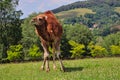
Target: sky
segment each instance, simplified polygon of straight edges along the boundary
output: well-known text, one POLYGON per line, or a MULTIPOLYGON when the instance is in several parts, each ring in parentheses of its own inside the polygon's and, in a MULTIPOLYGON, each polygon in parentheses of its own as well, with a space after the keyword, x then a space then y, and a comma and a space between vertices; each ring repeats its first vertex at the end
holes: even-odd
POLYGON ((63 5, 65 5, 78 1, 84 1, 82 0, 19 0, 19 5, 17 6, 17 10, 22 10, 23 14, 24 15, 20 17, 22 18, 29 17, 27 16, 34 12, 38 12, 36 13, 41 12, 43 12, 49 10, 51 10, 59 7, 63 5))

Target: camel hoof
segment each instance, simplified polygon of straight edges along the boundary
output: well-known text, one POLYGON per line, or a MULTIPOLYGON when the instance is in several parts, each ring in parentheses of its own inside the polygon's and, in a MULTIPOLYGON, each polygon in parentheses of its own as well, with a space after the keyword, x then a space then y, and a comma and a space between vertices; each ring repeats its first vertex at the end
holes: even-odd
POLYGON ((57 69, 56 66, 53 66, 53 69, 56 70, 57 69))
POLYGON ((63 65, 61 68, 62 73, 63 72, 65 72, 65 67, 63 65))
POLYGON ((49 67, 47 70, 46 68, 46 72, 49 72, 50 71, 49 67))
POLYGON ((40 70, 44 70, 44 68, 45 67, 41 66, 40 70))

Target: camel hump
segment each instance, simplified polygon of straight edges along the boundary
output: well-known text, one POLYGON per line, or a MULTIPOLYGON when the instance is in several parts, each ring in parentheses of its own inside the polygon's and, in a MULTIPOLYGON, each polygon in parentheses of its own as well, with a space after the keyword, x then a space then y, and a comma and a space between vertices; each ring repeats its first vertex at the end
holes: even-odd
POLYGON ((53 12, 49 10, 44 13, 46 14, 51 14, 52 13, 53 15, 53 12))

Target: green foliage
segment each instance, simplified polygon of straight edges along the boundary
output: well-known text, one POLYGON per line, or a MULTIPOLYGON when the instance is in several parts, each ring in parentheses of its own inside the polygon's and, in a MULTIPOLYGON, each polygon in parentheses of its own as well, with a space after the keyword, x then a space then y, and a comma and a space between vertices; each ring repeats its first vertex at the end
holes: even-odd
POLYGON ((116 46, 120 45, 120 32, 116 32, 118 33, 107 35, 109 36, 104 37, 104 41, 101 43, 103 47, 104 47, 108 50, 109 50, 111 45, 116 45, 116 46))
POLYGON ((66 11, 71 9, 80 8, 88 8, 98 6, 102 4, 107 4, 107 5, 115 7, 116 5, 116 7, 120 6, 120 1, 118 0, 86 0, 88 1, 84 0, 86 1, 80 1, 70 4, 59 7, 53 10, 52 11, 56 13, 63 11, 66 11))
POLYGON ((22 14, 22 12, 20 10, 16 11, 16 9, 15 9, 18 4, 18 0, 1 0, 0 3, 0 43, 3 44, 3 53, 2 51, 3 56, 1 57, 6 58, 7 56, 7 52, 6 52, 8 47, 10 46, 8 45, 13 45, 18 44, 22 37, 21 31, 21 27, 20 27, 22 20, 21 21, 20 17, 22 14))
POLYGON ((112 45, 111 44, 110 48, 112 55, 120 55, 120 46, 112 45))
POLYGON ((72 40, 80 44, 83 44, 85 47, 85 51, 86 51, 84 55, 85 56, 90 55, 88 54, 89 52, 87 47, 89 43, 93 40, 93 35, 91 31, 84 25, 80 24, 76 24, 74 25, 69 25, 66 31, 66 37, 68 40, 72 40))
POLYGON ((11 45, 7 51, 7 55, 8 55, 7 59, 11 61, 14 61, 23 60, 24 57, 23 52, 23 46, 19 44, 20 45, 11 45))
POLYGON ((29 49, 32 45, 36 44, 40 44, 40 41, 38 37, 35 33, 35 28, 30 22, 33 17, 37 15, 36 13, 31 13, 33 14, 29 15, 29 17, 25 19, 23 23, 21 24, 22 30, 22 35, 23 37, 21 41, 24 48, 24 53, 27 55, 29 49))
POLYGON ((39 51, 39 47, 37 45, 33 45, 29 50, 29 54, 28 54, 30 58, 30 59, 34 60, 35 59, 41 59, 42 54, 40 50, 39 51))
MULTIPOLYGON (((120 46, 120 33, 118 29, 112 30, 112 26, 120 24, 120 12, 119 14, 120 1, 118 0, 89 0, 85 1, 79 1, 68 5, 62 6, 51 11, 55 12, 57 17, 61 20, 63 24, 64 32, 61 42, 61 49, 62 57, 65 58, 70 58, 72 57, 77 58, 83 56, 91 56, 95 57, 109 55, 118 55, 118 53, 120 53, 115 50, 119 48, 114 46, 120 46), (69 43, 70 40, 74 41, 77 44, 84 44, 82 45, 78 45, 77 47, 69 43), (96 40, 95 42, 94 40, 95 45, 91 44, 94 46, 89 46, 89 44, 94 38, 95 36, 96 40), (110 53, 108 55, 105 49, 110 53), (91 28, 91 30, 88 29, 91 28), (72 49, 73 51, 70 50, 72 49)), ((13 59, 9 56, 14 56, 18 54, 13 54, 11 53, 17 52, 14 47, 14 50, 10 52, 11 49, 8 50, 9 46, 14 45, 21 43, 23 45, 23 49, 25 58, 29 57, 28 56, 28 54, 31 59, 40 59, 41 57, 41 48, 40 41, 36 34, 35 35, 34 26, 30 25, 30 21, 34 16, 38 15, 37 13, 33 13, 26 18, 21 20, 20 17, 22 15, 22 11, 16 11, 15 7, 16 8, 19 0, 1 0, 0 3, 0 59, 6 58, 13 59), (36 46, 34 45, 37 44, 40 48, 40 49, 36 46), (6 54, 9 53, 9 55, 6 54)), ((16 57, 14 60, 19 57, 16 57)))
POLYGON ((76 25, 70 25, 68 26, 69 28, 66 33, 67 36, 66 36, 68 40, 72 40, 78 43, 84 44, 86 47, 88 45, 91 40, 92 40, 93 36, 90 30, 84 25, 78 24, 74 24, 76 25))
POLYGON ((115 7, 115 11, 119 13, 120 13, 120 7, 115 7))
POLYGON ((71 58, 79 58, 83 56, 81 55, 85 52, 84 48, 86 47, 82 44, 79 44, 74 41, 70 40, 72 41, 69 41, 69 43, 72 47, 72 51, 71 49, 70 51, 72 54, 71 58))
MULTIPOLYGON (((117 6, 119 9, 120 3, 120 1, 116 0, 115 1, 107 0, 108 1, 104 0, 98 0, 100 1, 93 0, 89 0, 87 1, 83 1, 83 5, 81 2, 82 1, 68 5, 61 7, 59 7, 65 9, 66 7, 70 7, 66 9, 68 9, 68 10, 63 12, 66 16, 63 17, 64 21, 62 21, 66 24, 70 24, 81 23, 88 26, 88 27, 93 29, 94 31, 94 35, 101 36, 105 36, 111 33, 110 28, 112 25, 117 24, 120 20, 120 13, 119 13, 115 11, 117 6), (93 12, 95 13, 84 13, 84 15, 80 16, 79 14, 79 16, 75 13, 73 13, 73 16, 68 16, 72 14, 72 12, 71 11, 74 11, 70 9, 72 9, 72 5, 73 6, 76 8, 78 8, 78 12, 80 8, 83 7, 86 9, 87 9, 87 8, 93 12), (94 28, 94 25, 97 24, 96 28, 94 28), (65 13, 66 11, 67 13, 65 13), (70 14, 69 12, 70 12, 71 12, 70 14)), ((60 19, 64 14, 61 14, 58 16, 61 16, 60 19)), ((82 12, 82 13, 87 11, 85 10, 83 11, 82 12)), ((59 13, 56 14, 62 13, 60 11, 59 13)), ((77 9, 73 9, 75 10, 77 9)))
POLYGON ((67 32, 69 30, 69 26, 64 24, 63 27, 63 31, 64 29, 61 42, 61 47, 60 45, 61 49, 61 54, 63 58, 71 58, 71 54, 69 50, 71 49, 71 47, 69 43, 67 42, 69 41, 66 36, 68 35, 67 32))
POLYGON ((70 18, 72 17, 70 16, 75 17, 83 16, 88 13, 94 14, 96 13, 91 10, 92 9, 84 8, 75 8, 77 9, 73 9, 66 11, 62 11, 58 13, 56 13, 56 16, 61 20, 63 20, 67 18, 65 17, 70 18))
POLYGON ((4 45, 0 44, 0 61, 2 58, 2 54, 3 46, 4 45))
POLYGON ((29 47, 28 48, 32 45, 37 42, 37 37, 35 32, 35 28, 30 22, 33 17, 37 15, 36 13, 31 13, 33 14, 29 15, 29 17, 25 19, 23 23, 21 24, 22 30, 22 34, 23 36, 22 41, 23 45, 27 47, 28 45, 29 47))
POLYGON ((103 57, 107 55, 108 55, 108 53, 106 49, 101 46, 97 45, 93 45, 92 41, 91 43, 90 43, 88 48, 90 49, 90 53, 92 57, 103 57))

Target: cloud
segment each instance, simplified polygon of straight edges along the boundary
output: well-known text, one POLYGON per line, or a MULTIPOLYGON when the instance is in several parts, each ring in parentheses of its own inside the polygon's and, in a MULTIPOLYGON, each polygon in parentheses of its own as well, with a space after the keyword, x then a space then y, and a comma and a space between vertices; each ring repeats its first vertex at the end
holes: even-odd
POLYGON ((39 10, 43 10, 45 8, 45 4, 43 3, 41 3, 40 6, 39 5, 37 9, 39 10))

